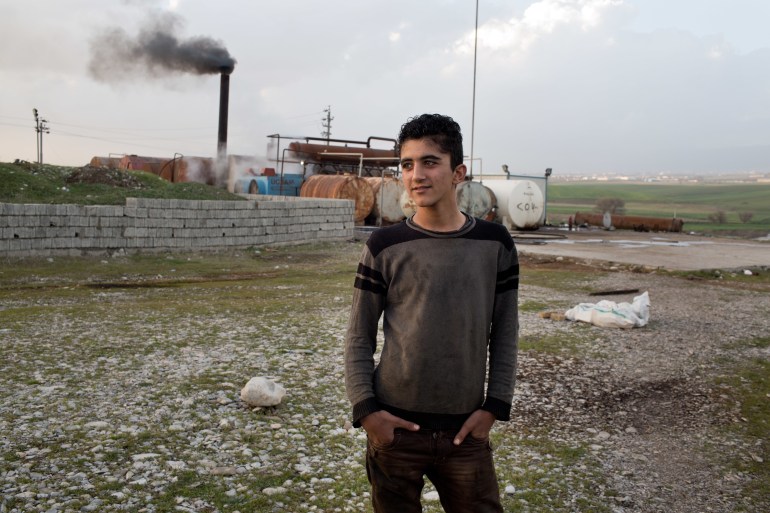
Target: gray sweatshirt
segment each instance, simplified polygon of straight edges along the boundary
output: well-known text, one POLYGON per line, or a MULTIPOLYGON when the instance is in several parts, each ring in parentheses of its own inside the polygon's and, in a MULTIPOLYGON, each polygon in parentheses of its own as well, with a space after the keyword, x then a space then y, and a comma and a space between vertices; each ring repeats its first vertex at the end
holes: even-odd
POLYGON ((358 267, 344 355, 346 391, 353 408, 354 425, 360 425, 360 418, 383 409, 428 429, 458 429, 471 413, 480 408, 491 412, 500 420, 509 420, 516 370, 518 331, 518 311, 517 307, 519 266, 515 247, 509 233, 503 226, 469 217, 465 225, 456 232, 433 232, 423 229, 409 220, 374 232, 366 244, 358 267), (378 364, 374 363, 379 319, 383 313, 384 342, 378 364))

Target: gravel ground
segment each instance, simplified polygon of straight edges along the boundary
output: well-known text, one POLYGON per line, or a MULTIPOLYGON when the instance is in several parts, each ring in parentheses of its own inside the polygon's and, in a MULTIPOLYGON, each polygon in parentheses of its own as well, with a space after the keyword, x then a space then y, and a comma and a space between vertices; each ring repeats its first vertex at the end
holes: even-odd
MULTIPOLYGON (((189 283, 183 286, 94 288, 60 285, 42 290, 0 289, 0 513, 33 512, 124 511, 250 512, 255 511, 370 511, 363 460, 364 437, 350 426, 342 382, 341 353, 352 275, 346 275, 341 286, 321 290, 301 279, 267 283, 258 279, 189 283), (289 391, 282 406, 250 410, 238 398, 240 387, 257 374, 277 381, 289 391), (278 294, 271 308, 258 301, 260 297, 278 294)), ((570 269, 592 290, 637 289, 650 292, 651 324, 627 331, 540 318, 531 308, 521 312, 521 335, 525 339, 577 341, 563 351, 522 350, 512 422, 497 424, 493 435, 506 511, 719 512, 770 510, 742 492, 756 476, 735 469, 734 459, 759 461, 763 442, 742 434, 737 395, 718 379, 743 360, 769 357, 768 349, 752 347, 745 341, 770 337, 770 303, 767 290, 634 272, 617 266, 587 274, 578 261, 527 257, 524 267, 570 269)), ((590 300, 582 287, 558 291, 524 279, 520 301, 552 305, 552 310, 590 300)), ((339 245, 341 259, 354 263, 361 245, 339 245)), ((428 486, 425 504, 428 512, 441 511, 428 486)), ((286 259, 274 268, 289 277, 295 264, 286 259)), ((630 302, 632 294, 609 299, 630 302)))
MULTIPOLYGON (((767 292, 742 290, 648 273, 613 272, 589 283, 593 290, 641 289, 651 295, 651 322, 646 328, 627 330, 588 329, 597 337, 590 346, 595 358, 525 357, 521 364, 522 382, 516 395, 520 413, 512 425, 525 426, 539 423, 556 435, 590 443, 618 495, 616 511, 637 512, 767 511, 770 504, 755 505, 741 496, 741 490, 753 477, 734 470, 728 463, 729 456, 757 460, 763 441, 737 437, 724 427, 743 422, 732 393, 716 383, 731 369, 724 363, 770 357, 768 349, 748 349, 743 345, 747 340, 770 337, 770 303, 767 292)), ((521 332, 537 337, 552 329, 566 336, 576 325, 524 316, 521 332)), ((552 297, 553 292, 525 286, 521 296, 528 299, 552 297)), ((588 301, 583 294, 562 294, 558 297, 575 303, 588 301)), ((632 295, 606 299, 631 301, 632 295)))

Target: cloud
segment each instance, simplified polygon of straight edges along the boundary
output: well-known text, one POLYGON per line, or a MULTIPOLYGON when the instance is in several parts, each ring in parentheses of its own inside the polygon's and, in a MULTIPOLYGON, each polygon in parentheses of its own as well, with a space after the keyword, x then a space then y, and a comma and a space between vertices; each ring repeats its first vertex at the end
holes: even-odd
MULTIPOLYGON (((576 27, 583 31, 589 31, 599 27, 609 12, 624 5, 623 0, 540 0, 528 6, 520 18, 514 17, 506 21, 493 19, 481 25, 478 29, 478 47, 492 51, 515 54, 526 51, 536 41, 563 28, 569 29, 576 27)), ((473 53, 475 33, 471 32, 456 42, 453 49, 460 55, 473 53)))

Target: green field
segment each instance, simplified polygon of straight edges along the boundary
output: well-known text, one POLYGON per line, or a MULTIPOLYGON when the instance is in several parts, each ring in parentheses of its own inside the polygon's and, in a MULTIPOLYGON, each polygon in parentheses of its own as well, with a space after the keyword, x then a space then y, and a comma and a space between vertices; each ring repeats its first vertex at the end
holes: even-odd
POLYGON ((594 212, 597 200, 601 198, 617 198, 625 201, 625 214, 630 215, 665 217, 677 217, 685 220, 685 231, 732 233, 743 235, 766 235, 770 230, 770 184, 749 183, 731 184, 690 184, 636 183, 557 183, 548 185, 548 217, 551 224, 563 222, 576 212, 594 212), (725 223, 715 223, 708 218, 720 211, 725 213, 725 223), (742 222, 739 215, 751 213, 751 219, 747 222, 742 222))

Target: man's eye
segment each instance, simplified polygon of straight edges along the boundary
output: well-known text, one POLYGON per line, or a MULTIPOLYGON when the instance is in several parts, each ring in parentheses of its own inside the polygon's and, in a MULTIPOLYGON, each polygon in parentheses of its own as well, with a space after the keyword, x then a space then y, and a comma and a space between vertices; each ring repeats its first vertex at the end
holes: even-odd
POLYGON ((411 163, 402 163, 402 169, 409 170, 413 167, 413 164, 411 163))

